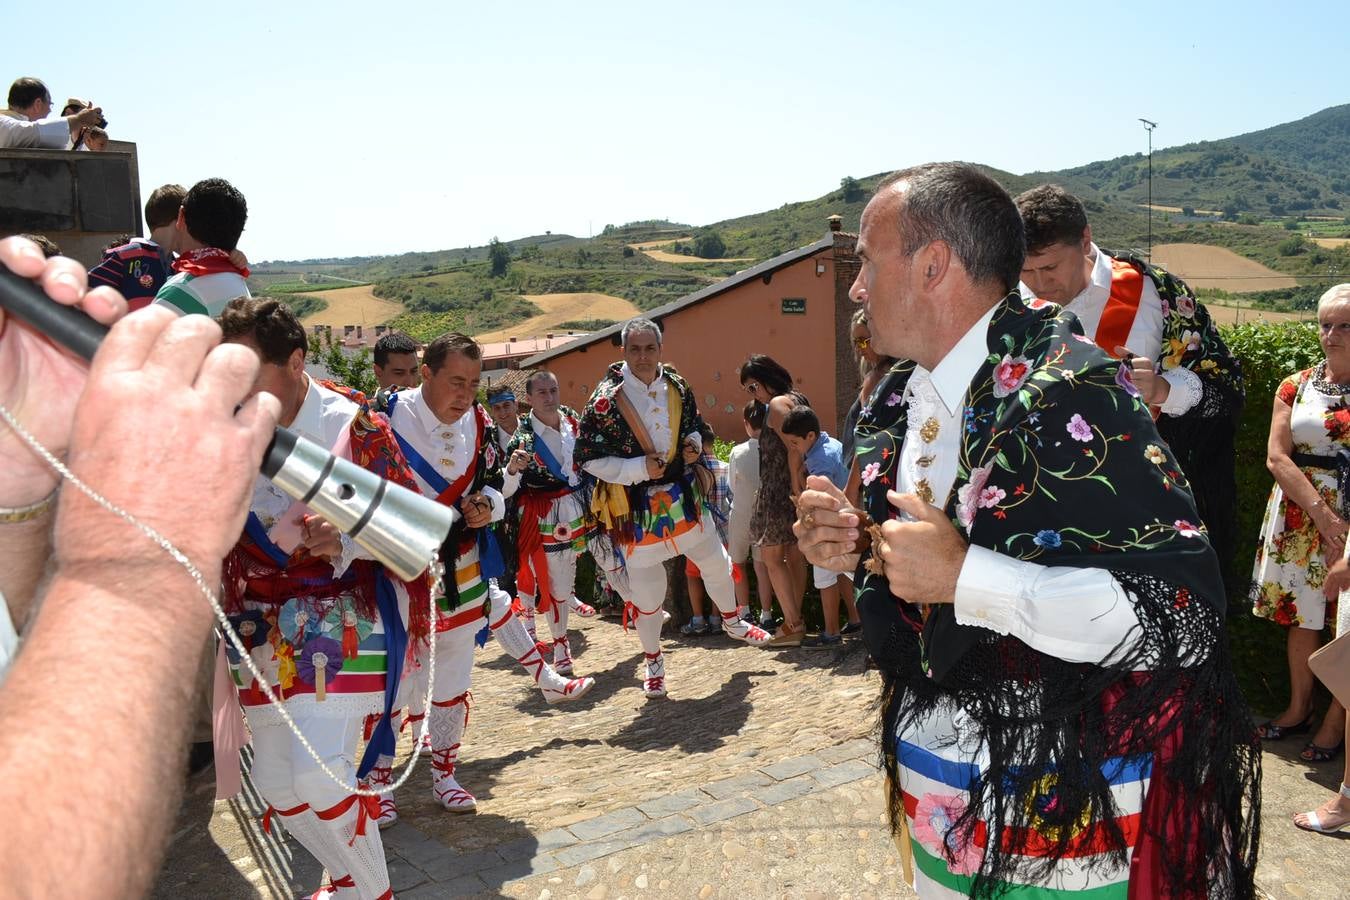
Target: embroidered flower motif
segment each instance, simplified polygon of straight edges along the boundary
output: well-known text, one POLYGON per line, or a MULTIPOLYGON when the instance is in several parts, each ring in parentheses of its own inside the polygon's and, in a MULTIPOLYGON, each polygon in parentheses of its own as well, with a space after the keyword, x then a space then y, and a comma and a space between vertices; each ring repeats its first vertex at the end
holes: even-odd
POLYGON ((1077 341, 1091 346, 1095 346, 1095 341, 1091 338, 1083 334, 1074 333, 1073 338, 1077 341))
POLYGON ((611 407, 611 402, 608 397, 603 396, 596 399, 594 406, 595 411, 599 414, 603 415, 608 413, 611 407))
POLYGON ((901 403, 903 398, 899 392, 892 392, 887 398, 885 402, 887 407, 893 407, 901 403))
POLYGON ((554 527, 552 535, 555 541, 562 542, 570 540, 573 533, 570 524, 565 522, 560 522, 554 527))
POLYGON ((1196 302, 1194 298, 1186 295, 1181 295, 1176 298, 1176 304, 1177 310, 1181 316, 1188 319, 1193 318, 1196 310, 1196 302))
POLYGON ((484 455, 485 465, 489 468, 496 466, 497 457, 495 441, 485 442, 484 451, 484 455))
POLYGON ((964 813, 967 805, 963 797, 956 795, 941 795, 928 793, 918 799, 913 820, 914 836, 922 846, 947 860, 947 868, 954 874, 969 875, 978 871, 982 860, 983 850, 972 841, 963 843, 954 826, 964 813))
POLYGON ((1088 442, 1092 440, 1093 434, 1091 426, 1088 423, 1080 414, 1075 413, 1068 422, 1067 429, 1071 437, 1080 442, 1088 442))
POLYGON ((1147 460, 1156 465, 1163 465, 1166 460, 1166 456, 1162 449, 1155 444, 1150 443, 1146 447, 1144 453, 1147 460))
POLYGON ((1174 526, 1179 534, 1184 537, 1191 538, 1199 537, 1202 533, 1197 526, 1184 519, 1174 520, 1174 526))
POLYGON ((866 465, 860 472, 861 483, 864 485, 869 485, 877 478, 881 471, 880 463, 873 462, 866 465))
POLYGON ((1044 549, 1058 549, 1062 544, 1062 538, 1059 532, 1051 529, 1045 529, 1040 531, 1034 536, 1033 541, 1035 545, 1044 549))
POLYGON ((1022 356, 1015 357, 1005 354, 994 370, 994 376, 993 395, 997 398, 1003 398, 1017 391, 1026 381, 1031 373, 1030 359, 1022 356))
POLYGON ((993 463, 973 470, 967 483, 958 488, 957 498, 958 502, 957 513, 958 521, 968 532, 972 525, 980 499, 992 471, 993 463))
POLYGON ((1006 496, 1006 492, 1001 488, 995 486, 985 488, 979 493, 978 506, 982 508, 989 508, 996 507, 1006 496))
POLYGON ((1131 367, 1123 362, 1122 362, 1117 370, 1115 378, 1115 383, 1133 397, 1137 397, 1141 396, 1133 381, 1131 367))

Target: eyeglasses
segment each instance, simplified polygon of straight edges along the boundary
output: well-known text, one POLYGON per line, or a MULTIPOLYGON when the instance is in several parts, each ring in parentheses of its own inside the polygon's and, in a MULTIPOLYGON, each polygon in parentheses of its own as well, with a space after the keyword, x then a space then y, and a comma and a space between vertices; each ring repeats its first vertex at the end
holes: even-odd
POLYGON ((854 347, 858 350, 865 350, 869 348, 870 344, 870 337, 862 337, 860 338, 854 338, 852 342, 854 347))

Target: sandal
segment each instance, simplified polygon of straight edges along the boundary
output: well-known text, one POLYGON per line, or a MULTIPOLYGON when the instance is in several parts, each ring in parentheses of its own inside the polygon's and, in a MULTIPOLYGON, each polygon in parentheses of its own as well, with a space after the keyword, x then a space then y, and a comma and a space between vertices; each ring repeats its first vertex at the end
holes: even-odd
POLYGON ((1298 756, 1304 761, 1311 763, 1323 763, 1331 761, 1339 757, 1344 747, 1344 740, 1335 746, 1328 748, 1317 745, 1310 741, 1305 746, 1298 756))
POLYGON ((1311 713, 1305 720, 1298 724, 1292 725, 1279 725, 1272 720, 1258 727, 1257 732, 1259 738, 1263 741, 1278 741, 1290 736, 1308 733, 1312 729, 1313 717, 1311 713))
POLYGON ((804 624, 793 630, 788 630, 788 626, 784 624, 778 630, 774 637, 767 642, 767 646, 781 648, 785 647, 790 648, 801 647, 806 631, 804 624))
MULTIPOLYGON (((1327 826, 1322 824, 1317 809, 1302 814, 1307 820, 1307 824, 1300 824, 1296 817, 1294 821, 1295 826, 1303 830, 1326 834, 1338 833, 1350 824, 1350 819, 1337 826, 1327 826)), ((1340 789, 1341 797, 1350 798, 1350 787, 1343 784, 1340 789)))

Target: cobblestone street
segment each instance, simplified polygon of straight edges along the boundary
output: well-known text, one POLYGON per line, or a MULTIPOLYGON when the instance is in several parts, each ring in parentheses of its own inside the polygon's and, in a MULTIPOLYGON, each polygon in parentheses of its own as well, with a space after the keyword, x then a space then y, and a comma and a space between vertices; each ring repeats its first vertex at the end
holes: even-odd
MULTIPOLYGON (((491 643, 478 652, 473 708, 459 771, 460 782, 479 798, 476 813, 457 816, 442 811, 432 798, 426 761, 397 794, 401 820, 383 832, 394 890, 401 899, 461 896, 529 898, 708 897, 910 897, 886 823, 873 734, 879 677, 864 670, 865 652, 857 640, 838 650, 758 650, 717 637, 665 639, 670 698, 648 701, 639 690, 640 652, 634 632, 625 633, 614 619, 581 620, 573 641, 577 672, 597 677, 596 689, 572 706, 548 707, 523 673, 491 643)), ((261 830, 262 802, 248 784, 236 800, 214 803, 211 774, 191 781, 156 897, 287 898, 310 893, 321 883, 318 865, 292 842, 261 830)), ((1297 761, 1296 746, 1266 753, 1265 816, 1260 884, 1271 898, 1332 898, 1350 881, 1350 858, 1340 840, 1299 833, 1287 823, 1291 813, 1320 803, 1339 776, 1339 763, 1312 767, 1297 761)), ((407 760, 411 739, 404 735, 399 762, 407 760)))

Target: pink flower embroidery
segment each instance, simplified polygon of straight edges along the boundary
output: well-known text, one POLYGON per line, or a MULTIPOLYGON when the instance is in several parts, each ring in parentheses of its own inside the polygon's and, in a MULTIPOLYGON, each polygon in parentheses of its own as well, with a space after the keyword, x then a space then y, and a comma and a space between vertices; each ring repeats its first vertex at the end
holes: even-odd
POLYGON ((985 488, 979 493, 978 506, 981 508, 992 508, 997 506, 1006 496, 1006 492, 1001 488, 994 486, 985 488))
POLYGON ((892 392, 887 398, 885 402, 888 407, 893 407, 902 402, 902 396, 897 392, 892 392))
POLYGON ((1082 442, 1091 442, 1093 434, 1091 427, 1081 415, 1075 413, 1071 418, 1066 428, 1073 439, 1082 442))
POLYGON ((982 860, 983 850, 973 842, 962 843, 953 826, 965 812, 967 802, 959 795, 940 795, 928 793, 918 799, 913 820, 914 836, 922 846, 947 861, 947 868, 954 874, 969 875, 978 871, 982 860))
POLYGON ((992 464, 975 469, 971 473, 969 481, 958 490, 958 501, 957 516, 959 522, 968 532, 972 525, 978 504, 992 470, 992 464))
POLYGON ((1188 319, 1193 317, 1196 310, 1196 301, 1191 297, 1185 295, 1181 295, 1176 298, 1177 309, 1181 316, 1188 319))
POLYGON ((1073 338, 1080 342, 1088 345, 1095 346, 1095 342, 1093 339, 1082 334, 1074 334, 1073 338))
POLYGON ((1189 538, 1193 538, 1201 536, 1201 532, 1197 526, 1186 520, 1176 520, 1173 525, 1181 536, 1189 538))
POLYGON ((1025 382, 1031 373, 1030 360, 1024 356, 1014 357, 1005 354, 994 370, 994 380, 993 393, 996 398, 1003 398, 1017 391, 1025 382))
POLYGON ((876 462, 868 463, 861 471, 860 476, 862 485, 869 485, 877 478, 880 473, 881 469, 880 463, 876 462))

